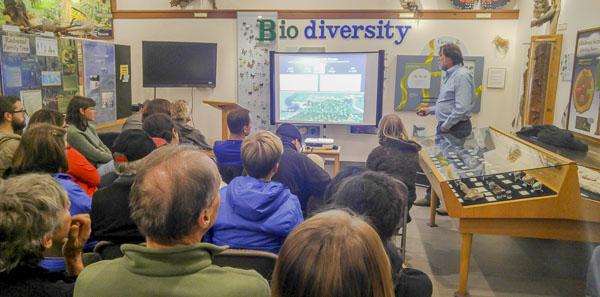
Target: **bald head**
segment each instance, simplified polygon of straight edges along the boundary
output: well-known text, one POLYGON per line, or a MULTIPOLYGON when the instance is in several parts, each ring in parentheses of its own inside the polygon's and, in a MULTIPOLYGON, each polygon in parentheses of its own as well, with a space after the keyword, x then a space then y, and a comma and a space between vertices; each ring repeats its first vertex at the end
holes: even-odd
POLYGON ((210 228, 215 219, 212 215, 213 211, 208 211, 211 215, 207 222, 206 226, 200 220, 201 215, 214 207, 215 201, 218 197, 218 191, 221 180, 218 170, 214 162, 201 151, 192 146, 180 145, 182 146, 170 145, 156 150, 147 156, 137 174, 130 197, 131 217, 145 236, 161 244, 177 244, 195 232, 210 228))

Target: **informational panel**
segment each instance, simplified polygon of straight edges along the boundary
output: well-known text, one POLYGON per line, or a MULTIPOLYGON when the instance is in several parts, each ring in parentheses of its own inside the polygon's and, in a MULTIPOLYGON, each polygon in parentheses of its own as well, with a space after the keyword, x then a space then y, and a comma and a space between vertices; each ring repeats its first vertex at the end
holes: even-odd
POLYGON ((113 44, 103 42, 91 41, 83 41, 83 53, 84 61, 83 65, 84 73, 84 95, 91 98, 96 102, 96 123, 104 123, 116 121, 115 59, 115 48, 113 44))
POLYGON ((30 35, 17 33, 2 33, 2 52, 0 56, 2 83, 2 94, 9 96, 18 96, 22 98, 25 107, 30 113, 41 108, 43 104, 42 99, 40 66, 37 59, 36 52, 36 41, 35 37, 30 35))
MULTIPOLYGON (((436 57, 431 55, 427 56, 423 55, 398 55, 397 60, 396 74, 395 107, 395 111, 416 111, 421 105, 434 105, 438 97, 442 80, 443 73, 440 68, 436 57)), ((481 101, 484 61, 484 57, 474 57, 464 56, 464 66, 470 71, 473 76, 475 87, 475 106, 472 111, 476 113, 480 111, 481 107, 481 101)))
POLYGON ((252 126, 254 130, 273 130, 270 124, 270 106, 269 51, 276 50, 276 41, 258 41, 256 37, 259 33, 257 20, 261 18, 270 19, 277 19, 277 14, 270 12, 263 13, 259 12, 239 12, 237 19, 238 69, 238 104, 250 110, 253 122, 252 126))
POLYGON ((116 75, 116 98, 117 106, 116 115, 117 119, 125 118, 131 115, 132 94, 131 87, 131 51, 130 46, 122 45, 115 45, 115 67, 116 75))
POLYGON ((58 97, 62 91, 62 65, 60 61, 59 55, 58 40, 54 38, 40 37, 35 37, 37 59, 39 64, 41 75, 42 95, 44 107, 54 110, 58 110, 58 97))
POLYGON ((573 78, 571 81, 571 89, 569 110, 568 125, 569 130, 600 139, 600 123, 599 119, 600 107, 600 28, 578 32, 574 64, 573 65, 573 78))
POLYGON ((62 80, 63 88, 57 96, 58 108, 59 112, 65 113, 70 100, 73 96, 81 94, 80 85, 80 75, 79 71, 80 67, 78 50, 81 49, 81 40, 62 38, 58 40, 61 64, 62 64, 62 80))

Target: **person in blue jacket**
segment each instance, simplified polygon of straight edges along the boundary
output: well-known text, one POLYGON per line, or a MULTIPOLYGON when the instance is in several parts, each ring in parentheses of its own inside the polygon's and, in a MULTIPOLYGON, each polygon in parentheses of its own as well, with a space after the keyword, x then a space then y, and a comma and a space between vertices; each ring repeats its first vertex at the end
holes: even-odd
POLYGON ((280 139, 272 133, 267 131, 261 131, 247 138, 243 143, 241 148, 242 160, 244 168, 249 176, 240 176, 233 179, 229 185, 220 190, 221 202, 217 219, 214 226, 205 236, 205 241, 211 242, 217 245, 228 245, 232 248, 258 250, 278 253, 280 248, 288 234, 298 225, 303 222, 302 212, 298 198, 283 184, 271 181, 272 176, 277 172, 279 161, 283 152, 283 146, 280 139))

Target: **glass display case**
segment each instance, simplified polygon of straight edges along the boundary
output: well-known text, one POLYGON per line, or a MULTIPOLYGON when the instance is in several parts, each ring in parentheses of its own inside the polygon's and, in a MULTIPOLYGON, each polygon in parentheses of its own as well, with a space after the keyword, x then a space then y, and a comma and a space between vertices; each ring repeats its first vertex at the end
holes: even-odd
POLYGON ((449 133, 420 138, 416 140, 422 147, 422 155, 426 155, 425 161, 430 163, 440 178, 439 182, 445 183, 463 206, 500 202, 507 200, 512 200, 543 197, 556 195, 567 172, 561 168, 570 163, 568 159, 558 158, 552 154, 525 144, 493 128, 481 128, 472 130, 472 134, 464 138, 458 138, 449 133))

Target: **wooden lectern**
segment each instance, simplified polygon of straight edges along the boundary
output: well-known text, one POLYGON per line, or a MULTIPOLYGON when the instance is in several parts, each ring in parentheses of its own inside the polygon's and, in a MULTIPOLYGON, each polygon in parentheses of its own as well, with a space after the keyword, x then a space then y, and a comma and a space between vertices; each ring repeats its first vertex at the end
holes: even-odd
POLYGON ((221 120, 222 124, 222 140, 226 140, 229 136, 229 131, 227 123, 227 116, 229 112, 233 110, 242 107, 234 102, 229 101, 215 100, 204 100, 203 103, 207 104, 216 108, 217 109, 221 110, 222 116, 221 120))

